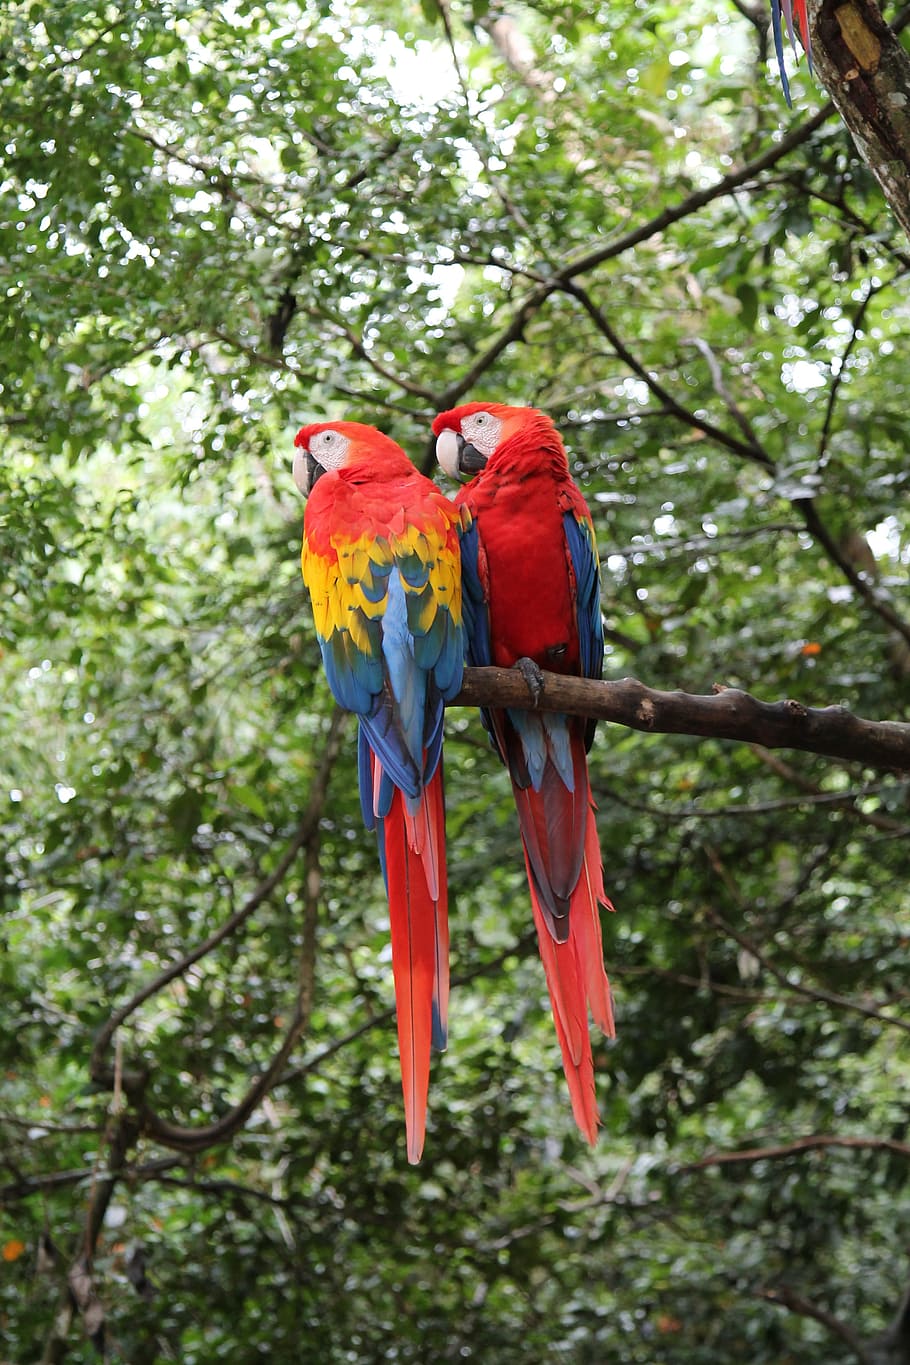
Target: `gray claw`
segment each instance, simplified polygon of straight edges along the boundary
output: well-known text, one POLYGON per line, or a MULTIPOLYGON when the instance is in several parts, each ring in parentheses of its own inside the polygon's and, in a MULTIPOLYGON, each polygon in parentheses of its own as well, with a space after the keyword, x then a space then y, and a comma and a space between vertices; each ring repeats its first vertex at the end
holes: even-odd
POLYGON ((538 706, 545 689, 545 683, 542 671, 534 660, 529 657, 523 656, 517 660, 514 665, 521 673, 532 699, 534 707, 538 706))

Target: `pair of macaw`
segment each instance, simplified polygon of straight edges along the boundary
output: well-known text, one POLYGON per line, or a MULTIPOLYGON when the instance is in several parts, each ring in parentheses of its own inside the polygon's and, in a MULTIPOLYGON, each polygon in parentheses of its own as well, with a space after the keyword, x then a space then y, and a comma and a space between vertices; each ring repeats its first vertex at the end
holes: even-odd
MULTIPOLYGON (((397 1019, 409 1162, 419 1161, 424 1141, 431 1046, 445 1048, 449 978, 442 747, 444 705, 460 691, 463 665, 521 665, 533 678, 539 668, 594 678, 601 676, 603 651, 599 574, 593 526, 585 501, 571 478, 563 442, 549 418, 533 409, 473 403, 439 415, 433 424, 439 462, 450 475, 475 475, 452 503, 413 466, 399 446, 374 428, 350 421, 304 426, 295 439, 294 479, 306 497, 302 565, 329 684, 339 703, 359 716, 359 789, 364 823, 376 831, 389 904, 397 1019)), ((606 1035, 614 1034, 610 989, 604 969, 598 903, 608 906, 586 760, 595 722, 556 713, 490 708, 482 714, 494 746, 509 769, 520 825, 535 922, 574 1116, 591 1144, 598 1125, 587 1009, 606 1035)))

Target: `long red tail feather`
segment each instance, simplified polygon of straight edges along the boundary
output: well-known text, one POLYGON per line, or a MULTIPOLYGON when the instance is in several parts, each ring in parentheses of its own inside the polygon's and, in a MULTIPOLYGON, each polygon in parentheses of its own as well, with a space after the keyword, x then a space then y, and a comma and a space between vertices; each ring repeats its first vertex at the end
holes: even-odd
POLYGON ((614 907, 604 891, 602 862, 590 788, 588 783, 588 807, 585 852, 581 876, 570 909, 571 931, 578 946, 579 957, 584 970, 587 1002, 595 1021, 604 1034, 611 1039, 615 1037, 615 1030, 610 987, 603 963, 603 945, 598 903, 612 912, 614 907))
POLYGON ((443 780, 441 763, 423 794, 416 813, 408 812, 406 798, 396 789, 384 826, 384 835, 397 1022, 405 1112, 408 1162, 420 1161, 425 1136, 431 1041, 444 1047, 448 1005, 448 937, 447 892, 444 845, 443 780))
MULTIPOLYGON (((576 793, 564 789, 566 803, 585 802, 584 850, 580 875, 571 895, 568 916, 568 935, 565 942, 558 942, 549 928, 550 917, 538 897, 531 860, 525 847, 525 857, 538 940, 575 1120, 586 1139, 594 1145, 599 1118, 595 1096, 593 1062, 588 1022, 589 1008, 599 1028, 609 1037, 615 1037, 611 992, 603 963, 602 938, 598 904, 613 908, 604 891, 602 864, 593 806, 585 764, 583 784, 576 779, 576 793)), ((515 797, 524 841, 526 821, 535 820, 533 837, 537 837, 541 816, 541 795, 527 788, 515 797)))
POLYGON ((808 8, 806 0, 795 0, 794 6, 797 16, 810 70, 812 70, 813 55, 808 15, 808 8))

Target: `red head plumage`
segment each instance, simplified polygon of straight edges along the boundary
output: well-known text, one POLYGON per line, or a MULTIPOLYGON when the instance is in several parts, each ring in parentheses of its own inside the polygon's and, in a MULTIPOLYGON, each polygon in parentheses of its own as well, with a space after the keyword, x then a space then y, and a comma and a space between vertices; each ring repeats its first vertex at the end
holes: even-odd
POLYGON ((297 432, 294 443, 300 454, 295 454, 293 472, 298 487, 305 497, 323 472, 344 469, 350 473, 361 472, 373 480, 406 475, 414 472, 414 466, 400 446, 388 436, 369 425, 350 421, 326 422, 308 424, 297 432))
POLYGON ((446 472, 456 477, 477 472, 491 460, 496 468, 540 465, 548 467, 558 476, 568 475, 566 453, 560 436, 549 416, 536 409, 496 403, 471 402, 441 414, 434 420, 432 428, 437 438, 437 458, 446 472))

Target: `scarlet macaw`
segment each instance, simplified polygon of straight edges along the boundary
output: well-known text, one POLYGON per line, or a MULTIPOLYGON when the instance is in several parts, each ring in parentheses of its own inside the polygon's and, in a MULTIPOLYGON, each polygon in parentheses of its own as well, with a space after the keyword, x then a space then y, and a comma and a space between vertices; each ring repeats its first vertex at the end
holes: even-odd
POLYGON ((420 474, 395 442, 372 427, 353 422, 324 422, 303 427, 295 438, 294 480, 307 499, 301 562, 328 681, 337 702, 359 717, 358 767, 361 808, 367 828, 376 828, 389 905, 396 1006, 409 1162, 419 1161, 424 1143, 431 1044, 442 1051, 446 1044, 449 975, 442 749, 444 703, 459 692, 463 669, 463 629, 457 510, 429 479, 420 474))
POLYGON ((812 49, 807 10, 807 0, 771 0, 773 38, 783 90, 788 106, 792 105, 789 84, 785 66, 781 17, 783 13, 787 31, 793 50, 797 52, 796 39, 793 23, 793 13, 795 9, 801 36, 807 59, 810 72, 812 71, 812 49))
MULTIPOLYGON (((463 517, 461 548, 468 664, 511 666, 522 660, 556 672, 600 678, 603 652, 599 573, 593 526, 586 503, 570 476, 565 448, 551 420, 537 410, 473 402, 437 416, 433 424, 438 461, 452 476, 477 475, 455 498, 463 517)), ((508 766, 518 813, 535 923, 575 1119, 589 1142, 594 1143, 598 1122, 587 1006, 605 1035, 615 1036, 610 991, 604 968, 598 902, 613 909, 606 896, 586 758, 596 722, 555 713, 489 709, 483 717, 499 755, 508 766)))

